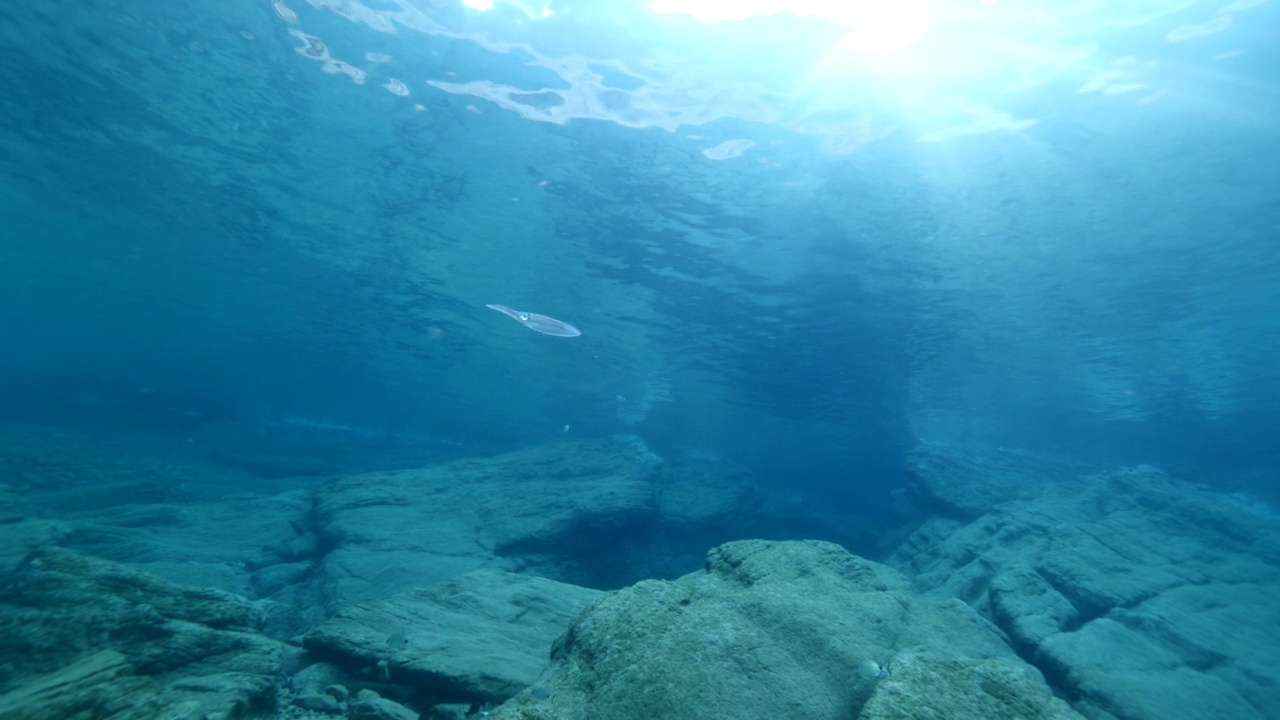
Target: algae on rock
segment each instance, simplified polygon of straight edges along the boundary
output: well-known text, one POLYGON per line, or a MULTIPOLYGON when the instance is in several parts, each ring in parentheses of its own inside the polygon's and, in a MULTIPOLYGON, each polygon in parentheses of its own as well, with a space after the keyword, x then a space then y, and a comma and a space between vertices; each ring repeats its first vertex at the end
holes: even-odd
POLYGON ((754 540, 729 543, 709 551, 705 570, 671 582, 647 581, 606 595, 585 610, 555 645, 552 665, 533 688, 521 693, 493 714, 500 720, 622 720, 637 718, 810 720, 817 717, 871 720, 906 718, 1075 720, 1080 717, 1052 693, 1037 670, 1016 657, 999 631, 962 602, 919 599, 898 572, 823 542, 773 542, 754 540))

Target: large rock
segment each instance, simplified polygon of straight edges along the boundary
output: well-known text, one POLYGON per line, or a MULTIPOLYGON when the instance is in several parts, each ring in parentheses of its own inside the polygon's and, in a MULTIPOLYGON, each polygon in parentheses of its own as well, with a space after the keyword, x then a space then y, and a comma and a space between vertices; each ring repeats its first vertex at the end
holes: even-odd
MULTIPOLYGON (((283 557, 275 551, 306 532, 305 526, 314 500, 311 491, 296 490, 271 495, 239 494, 196 502, 116 505, 63 515, 72 531, 65 544, 88 554, 127 563, 179 584, 208 586, 251 597, 256 593, 253 573, 256 569, 297 560, 297 556, 283 557)), ((318 553, 313 551, 306 559, 313 560, 318 553)))
POLYGON ((572 581, 615 563, 611 545, 657 521, 655 477, 659 460, 641 447, 619 442, 578 443, 543 446, 489 458, 464 460, 426 468, 354 475, 322 487, 316 502, 317 533, 327 552, 322 562, 324 595, 333 611, 356 602, 438 582, 484 566, 517 569, 549 566, 553 575, 572 581))
POLYGON ((606 595, 582 613, 556 645, 551 668, 536 683, 492 714, 502 720, 631 720, 637 718, 810 720, 814 718, 879 719, 915 718, 1068 720, 1079 717, 1051 693, 1038 672, 1014 655, 999 631, 962 602, 920 600, 899 573, 823 542, 740 541, 723 545, 707 554, 705 571, 673 581, 647 581, 606 595))
POLYGON ((139 438, 120 437, 113 439, 33 427, 0 426, 0 467, 6 468, 10 485, 0 486, 0 526, 23 520, 30 530, 56 517, 55 536, 47 540, 94 556, 126 563, 181 585, 208 586, 247 596, 272 597, 287 605, 316 606, 312 597, 298 597, 295 589, 280 583, 260 585, 253 574, 259 569, 278 577, 283 572, 274 566, 313 561, 318 553, 313 533, 310 554, 298 554, 299 539, 307 536, 317 480, 272 480, 265 494, 263 479, 210 463, 194 455, 196 449, 183 445, 183 452, 139 438))
POLYGON ((914 447, 907 455, 906 487, 913 500, 931 514, 967 520, 975 519, 1001 503, 1038 497, 1048 487, 1071 482, 1087 471, 1085 467, 1057 462, 1014 451, 1004 451, 979 453, 948 445, 921 444, 914 447))
POLYGON ((585 606, 602 593, 529 575, 519 575, 493 570, 478 570, 438 585, 348 607, 304 637, 304 645, 311 651, 386 682, 413 687, 424 706, 442 703, 500 703, 534 682, 547 665, 552 642, 585 606))
POLYGON ((148 678, 136 675, 126 657, 116 650, 102 650, 87 656, 64 667, 32 680, 0 696, 0 716, 12 720, 33 720, 80 717, 107 717, 117 720, 151 717, 159 712, 157 691, 153 682, 148 678))
MULTIPOLYGON (((14 486, 0 488, 0 521, 24 525, 12 565, 31 547, 50 542, 135 566, 179 584, 209 586, 246 596, 273 600, 280 609, 268 630, 273 637, 292 637, 349 604, 435 583, 481 567, 525 571, 588 587, 621 587, 644 577, 675 577, 697 567, 707 547, 748 534, 768 534, 782 524, 765 509, 784 504, 765 499, 750 474, 721 462, 693 461, 667 466, 635 437, 622 436, 601 442, 564 442, 492 457, 474 458, 421 468, 347 476, 320 487, 320 479, 247 480, 244 473, 166 451, 152 458, 135 446, 34 431, 17 436, 11 428, 0 459, 12 463, 14 486), (38 515, 58 517, 59 523, 38 522, 38 515)), ((813 532, 814 523, 806 521, 802 532, 813 532)))
POLYGON ((54 547, 45 547, 29 554, 4 580, 0 618, 0 647, 7 649, 0 670, 0 715, 7 718, 130 717, 240 717, 268 710, 274 703, 276 682, 281 670, 282 647, 257 633, 267 615, 257 604, 215 589, 181 587, 122 565, 54 547))
POLYGON ((1280 675, 1280 579, 1280 520, 1266 508, 1190 485, 1144 466, 1045 486, 1038 497, 1006 503, 968 524, 946 519, 927 523, 893 554, 888 563, 915 575, 918 586, 936 598, 955 597, 971 604, 1005 631, 1023 656, 1030 659, 1086 716, 1134 720, 1280 717, 1280 688, 1271 679, 1280 675))
POLYGON ((4 578, 3 572, 20 566, 35 552, 43 547, 56 545, 65 541, 71 530, 63 523, 32 518, 14 519, 0 524, 0 578, 4 578))

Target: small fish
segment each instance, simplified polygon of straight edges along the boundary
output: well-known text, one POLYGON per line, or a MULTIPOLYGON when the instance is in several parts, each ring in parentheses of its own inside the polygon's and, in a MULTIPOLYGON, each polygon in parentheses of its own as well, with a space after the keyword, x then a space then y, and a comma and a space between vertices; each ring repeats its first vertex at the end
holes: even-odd
POLYGON ((506 306, 498 304, 487 304, 486 307, 499 311, 520 322, 531 329, 541 333, 559 337, 576 337, 582 335, 581 331, 572 325, 550 317, 538 314, 514 310, 506 306))

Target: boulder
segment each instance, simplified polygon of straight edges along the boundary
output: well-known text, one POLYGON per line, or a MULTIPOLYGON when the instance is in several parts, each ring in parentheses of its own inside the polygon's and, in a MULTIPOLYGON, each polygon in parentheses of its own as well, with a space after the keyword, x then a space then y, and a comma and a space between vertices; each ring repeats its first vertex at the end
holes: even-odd
POLYGON ((771 542, 755 540, 727 543, 707 553, 705 570, 674 581, 647 581, 603 596, 582 613, 556 643, 552 664, 536 683, 491 714, 502 720, 627 720, 638 718, 809 720, 813 718, 909 718, 1069 720, 1080 717, 1053 695, 1037 670, 1017 657, 996 628, 962 602, 919 599, 901 574, 824 542, 771 542))

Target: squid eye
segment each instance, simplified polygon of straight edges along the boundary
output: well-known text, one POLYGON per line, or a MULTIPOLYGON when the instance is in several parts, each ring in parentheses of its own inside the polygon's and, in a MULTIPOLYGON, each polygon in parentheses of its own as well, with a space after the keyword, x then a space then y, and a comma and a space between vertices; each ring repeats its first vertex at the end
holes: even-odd
POLYGON ((529 313, 525 312, 520 312, 519 315, 520 320, 527 322, 530 318, 529 313))

